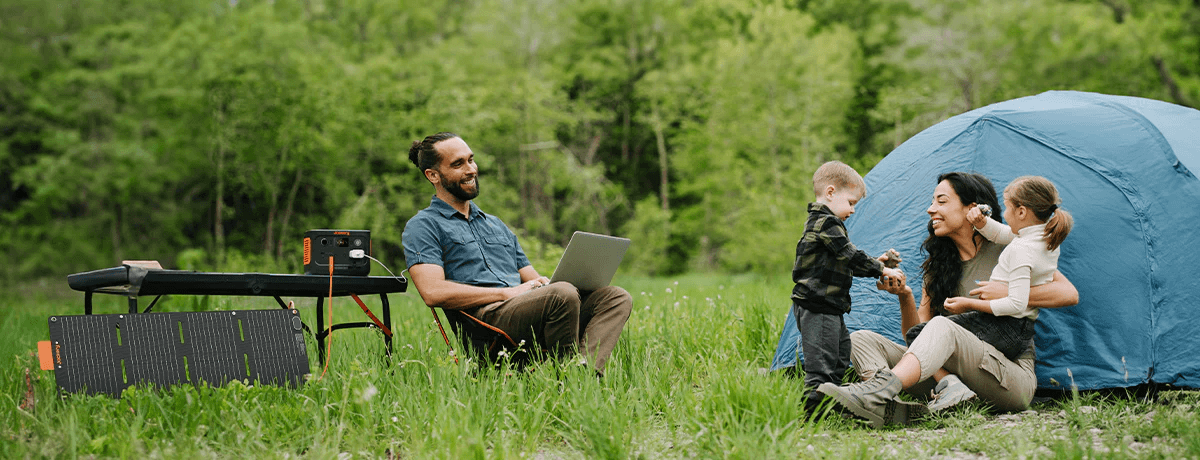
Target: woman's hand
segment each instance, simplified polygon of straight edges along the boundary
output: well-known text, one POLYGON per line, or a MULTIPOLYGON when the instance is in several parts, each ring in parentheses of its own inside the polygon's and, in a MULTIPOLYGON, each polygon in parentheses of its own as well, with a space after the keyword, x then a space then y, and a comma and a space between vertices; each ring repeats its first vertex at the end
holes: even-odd
POLYGON ((970 291, 969 295, 985 301, 1004 298, 1008 296, 1008 286, 1006 282, 988 281, 977 281, 976 283, 979 287, 970 291))
POLYGON ((877 282, 877 289, 885 291, 894 295, 902 295, 907 294, 911 295, 912 291, 910 287, 906 283, 905 277, 901 273, 901 277, 881 276, 877 282))
POLYGON ((952 297, 954 298, 949 298, 944 302, 944 306, 947 311, 952 314, 958 314, 975 310, 981 310, 980 304, 986 304, 986 301, 964 297, 952 297))

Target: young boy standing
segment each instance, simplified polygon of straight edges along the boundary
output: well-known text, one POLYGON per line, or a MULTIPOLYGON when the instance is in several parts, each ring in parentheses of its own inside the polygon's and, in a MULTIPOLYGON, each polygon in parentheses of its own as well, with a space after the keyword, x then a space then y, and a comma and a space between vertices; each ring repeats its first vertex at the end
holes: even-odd
POLYGON ((854 213, 854 207, 865 194, 865 182, 852 167, 837 161, 829 161, 818 168, 813 177, 815 201, 808 204, 808 216, 803 235, 797 245, 795 262, 792 274, 795 285, 792 295, 794 315, 801 333, 801 348, 803 353, 804 385, 811 390, 806 396, 806 409, 813 410, 825 395, 814 390, 824 382, 840 384, 850 364, 851 341, 842 316, 851 309, 850 289, 853 277, 889 277, 904 280, 904 275, 899 269, 885 267, 886 254, 877 259, 856 248, 849 239, 843 222, 854 213))

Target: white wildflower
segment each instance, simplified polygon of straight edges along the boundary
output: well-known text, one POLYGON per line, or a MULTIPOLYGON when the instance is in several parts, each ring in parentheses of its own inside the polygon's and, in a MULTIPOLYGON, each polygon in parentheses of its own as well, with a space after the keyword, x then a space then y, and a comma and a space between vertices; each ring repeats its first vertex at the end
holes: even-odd
POLYGON ((370 384, 362 391, 360 399, 365 402, 370 400, 378 393, 378 389, 372 384, 370 384))

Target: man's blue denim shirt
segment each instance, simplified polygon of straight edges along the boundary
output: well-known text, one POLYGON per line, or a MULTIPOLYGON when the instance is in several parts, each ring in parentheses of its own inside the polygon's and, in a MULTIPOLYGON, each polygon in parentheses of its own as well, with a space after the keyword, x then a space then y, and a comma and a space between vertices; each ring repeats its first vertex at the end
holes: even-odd
POLYGON ((531 265, 515 235, 498 217, 484 213, 471 201, 469 210, 470 216, 469 220, 444 201, 435 196, 431 200, 430 206, 420 211, 406 223, 402 238, 407 267, 419 264, 435 264, 443 267, 447 280, 465 284, 487 287, 509 287, 521 284, 519 269, 531 265))

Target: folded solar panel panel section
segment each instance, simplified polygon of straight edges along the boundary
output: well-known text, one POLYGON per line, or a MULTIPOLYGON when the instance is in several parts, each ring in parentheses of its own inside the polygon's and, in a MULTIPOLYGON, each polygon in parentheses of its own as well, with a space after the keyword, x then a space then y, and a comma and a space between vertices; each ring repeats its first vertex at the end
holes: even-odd
POLYGON ((162 387, 185 383, 218 386, 234 380, 298 387, 309 372, 309 362, 302 331, 302 323, 296 310, 265 310, 58 316, 49 318, 50 341, 55 377, 61 392, 103 393, 118 397, 128 386, 149 384, 162 387))

